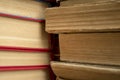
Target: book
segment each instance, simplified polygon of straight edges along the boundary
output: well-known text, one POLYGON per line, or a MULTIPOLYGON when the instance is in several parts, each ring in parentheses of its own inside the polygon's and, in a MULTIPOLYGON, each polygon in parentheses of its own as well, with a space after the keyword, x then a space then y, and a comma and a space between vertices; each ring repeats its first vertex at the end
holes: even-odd
POLYGON ((48 35, 44 30, 44 12, 45 10, 48 6, 48 4, 44 2, 39 2, 32 0, 34 1, 28 0, 23 1, 17 0, 12 0, 8 3, 7 1, 3 0, 1 0, 0 3, 0 23, 1 27, 0 32, 0 46, 4 46, 21 47, 38 48, 49 48, 48 41, 48 35))
POLYGON ((120 32, 116 32, 110 33, 111 32, 107 33, 79 33, 63 34, 59 34, 60 51, 60 60, 63 61, 77 62, 86 63, 104 64, 109 65, 120 65, 120 42, 119 44, 120 38, 120 32))
POLYGON ((120 2, 118 1, 115 1, 111 2, 95 3, 82 4, 80 5, 81 4, 74 6, 62 7, 48 8, 46 11, 46 31, 49 33, 65 33, 82 32, 102 32, 107 31, 105 32, 110 31, 120 31, 120 26, 119 28, 120 22, 119 18, 120 16, 120 11, 119 13, 120 6, 120 2))
POLYGON ((38 2, 34 0, 21 0, 23 1, 19 0, 13 0, 9 1, 9 2, 5 0, 1 0, 0 3, 0 13, 5 13, 18 16, 21 16, 29 18, 38 19, 44 19, 45 18, 44 14, 45 10, 48 6, 48 4, 44 2, 38 2))
POLYGON ((51 80, 49 76, 48 70, 46 69, 39 69, 33 70, 35 69, 31 70, 20 70, 6 71, 0 71, 0 76, 1 74, 0 79, 1 80, 9 80, 7 79, 12 80, 51 80))
POLYGON ((49 48, 49 37, 47 31, 46 33, 44 29, 45 27, 43 23, 41 23, 30 21, 22 20, 10 18, 4 17, 0 17, 0 26, 1 24, 0 31, 0 46, 8 46, 19 47, 23 47, 38 48, 49 48))
POLYGON ((30 51, 32 52, 28 51, 0 51, 0 66, 28 66, 43 65, 49 65, 50 59, 51 61, 50 57, 50 53, 46 52, 38 52, 30 51))
POLYGON ((76 63, 62 62, 55 61, 51 62, 51 65, 53 70, 55 74, 56 75, 60 77, 61 77, 72 80, 119 80, 120 78, 120 69, 119 67, 111 66, 100 65, 84 64, 76 63))
POLYGON ((50 77, 53 77, 52 71, 50 69, 49 63, 51 59, 50 55, 49 42, 49 35, 44 31, 45 25, 44 12, 46 7, 47 9, 48 5, 48 4, 44 2, 39 2, 32 0, 23 0, 25 1, 17 0, 11 0, 10 2, 3 0, 1 0, 0 3, 0 27, 1 25, 0 32, 0 76, 0 80, 43 80, 54 80, 50 77))
MULTIPOLYGON (((60 7, 66 7, 66 6, 74 6, 74 5, 85 4, 85 3, 98 3, 98 2, 108 2, 108 1, 113 1, 113 0, 62 0, 60 4, 60 7)), ((114 1, 115 1, 115 0, 114 1)))

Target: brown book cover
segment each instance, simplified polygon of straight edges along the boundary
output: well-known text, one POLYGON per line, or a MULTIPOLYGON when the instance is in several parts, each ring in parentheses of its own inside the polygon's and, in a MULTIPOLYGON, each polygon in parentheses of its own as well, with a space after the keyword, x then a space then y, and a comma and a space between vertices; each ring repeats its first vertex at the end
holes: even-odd
POLYGON ((60 49, 60 60, 65 61, 77 62, 88 63, 102 64, 113 65, 120 65, 120 41, 119 43, 120 39, 120 33, 118 32, 114 33, 84 33, 78 34, 80 33, 72 34, 61 34, 59 35, 60 49))
POLYGON ((114 2, 97 3, 92 3, 84 4, 68 7, 62 7, 48 8, 46 11, 46 31, 50 33, 60 33, 77 32, 96 32, 100 31, 98 32, 109 31, 119 31, 120 29, 119 24, 120 26, 120 19, 119 21, 120 14, 119 16, 120 12, 119 10, 120 8, 120 2, 118 1, 112 1, 114 2))
POLYGON ((61 62, 57 62, 53 61, 55 62, 51 62, 51 65, 53 70, 56 75, 67 79, 78 80, 119 80, 120 78, 120 68, 118 67, 109 66, 97 65, 85 64, 75 63, 61 62))

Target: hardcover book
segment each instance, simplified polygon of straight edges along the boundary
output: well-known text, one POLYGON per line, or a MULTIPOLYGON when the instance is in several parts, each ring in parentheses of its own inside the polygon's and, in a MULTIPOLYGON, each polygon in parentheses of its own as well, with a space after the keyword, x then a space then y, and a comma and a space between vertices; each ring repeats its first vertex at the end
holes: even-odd
POLYGON ((49 48, 48 43, 48 35, 44 30, 45 26, 44 25, 44 14, 45 10, 48 6, 48 4, 44 2, 40 2, 29 0, 22 0, 24 1, 18 0, 13 0, 9 1, 9 2, 5 0, 1 0, 0 3, 0 35, 0 46, 7 46, 18 47, 22 47, 39 48, 49 48))
POLYGON ((116 0, 61 0, 60 8, 61 7, 72 6, 81 4, 92 3, 105 2, 114 1, 118 1, 116 0))
POLYGON ((120 65, 120 41, 119 43, 120 39, 120 33, 118 32, 114 32, 116 33, 84 33, 78 34, 80 33, 66 34, 61 34, 59 35, 60 49, 60 60, 65 61, 75 62, 88 63, 100 64, 115 65, 120 65))
POLYGON ((73 6, 66 7, 62 7, 48 8, 46 11, 46 31, 50 33, 70 33, 77 32, 75 33, 80 32, 95 32, 112 31, 120 31, 120 19, 119 21, 120 14, 119 16, 120 12, 119 10, 120 8, 120 2, 118 1, 114 1, 112 2, 96 3, 92 3, 84 4, 73 6))
POLYGON ((87 64, 75 63, 63 62, 53 61, 55 62, 51 62, 52 69, 57 76, 62 77, 69 80, 69 79, 72 80, 119 80, 120 78, 120 69, 119 67, 111 66, 97 65, 87 64))

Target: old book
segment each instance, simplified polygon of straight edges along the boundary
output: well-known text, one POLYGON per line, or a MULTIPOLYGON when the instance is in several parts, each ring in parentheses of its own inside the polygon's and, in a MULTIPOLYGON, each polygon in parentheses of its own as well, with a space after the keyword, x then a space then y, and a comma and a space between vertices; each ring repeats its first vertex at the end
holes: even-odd
POLYGON ((21 0, 23 1, 19 0, 12 0, 9 2, 6 0, 1 0, 0 3, 0 13, 5 13, 14 15, 19 16, 27 17, 28 18, 43 19, 44 19, 45 15, 44 17, 45 8, 49 5, 43 2, 38 2, 34 0, 21 0))
POLYGON ((46 11, 46 31, 50 33, 59 33, 82 32, 96 32, 100 31, 98 32, 109 31, 120 31, 120 19, 119 21, 120 16, 119 13, 120 15, 120 2, 118 1, 112 1, 114 2, 97 3, 92 3, 84 4, 68 7, 62 7, 48 8, 46 11))
POLYGON ((97 65, 85 64, 75 63, 61 62, 57 62, 53 61, 55 62, 51 62, 51 65, 54 72, 57 76, 62 77, 67 79, 78 80, 119 80, 120 78, 120 67, 109 66, 97 65))
POLYGON ((0 66, 27 66, 42 65, 49 65, 50 59, 50 53, 45 52, 41 52, 29 51, 0 51, 0 66))
POLYGON ((116 0, 61 0, 60 7, 73 6, 79 4, 92 3, 103 2, 114 1, 118 1, 116 0))
POLYGON ((44 26, 45 28, 43 21, 44 23, 44 13, 45 9, 48 5, 47 4, 43 2, 39 2, 30 0, 23 0, 25 1, 17 0, 11 0, 9 3, 5 0, 1 0, 0 3, 0 27, 1 25, 0 32, 0 46, 7 46, 18 47, 22 47, 39 48, 49 48, 48 41, 48 35, 44 30, 44 26), (23 20, 18 20, 21 19, 23 20), (40 22, 42 23, 39 23, 40 22))
POLYGON ((44 31, 44 27, 46 27, 41 23, 30 21, 16 19, 4 17, 0 17, 0 27, 1 25, 0 30, 0 46, 10 46, 23 47, 38 48, 49 48, 48 41, 48 34, 44 31))
POLYGON ((45 69, 41 69, 43 70, 39 69, 33 70, 35 69, 31 70, 20 70, 6 71, 0 71, 0 80, 9 80, 7 79, 12 80, 51 80, 49 76, 49 72, 48 74, 49 71, 45 69))
POLYGON ((120 38, 120 33, 118 32, 114 33, 84 33, 78 34, 80 33, 72 34, 61 34, 59 35, 60 49, 60 60, 65 61, 77 62, 88 63, 104 64, 113 65, 120 65, 120 42, 119 44, 120 38))

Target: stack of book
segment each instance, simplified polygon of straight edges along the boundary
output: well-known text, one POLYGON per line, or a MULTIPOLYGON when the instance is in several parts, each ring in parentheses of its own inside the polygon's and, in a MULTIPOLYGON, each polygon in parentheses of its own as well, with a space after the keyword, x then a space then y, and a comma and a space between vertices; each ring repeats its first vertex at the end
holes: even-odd
POLYGON ((64 79, 65 80, 119 80, 120 78, 120 14, 120 2, 116 0, 114 1, 99 2, 91 3, 79 4, 71 6, 48 8, 46 12, 46 30, 48 33, 59 34, 60 55, 60 61, 55 61, 51 62, 51 65, 53 70, 56 75, 58 80, 62 80, 63 77, 64 79))
POLYGON ((49 5, 44 2, 40 2, 29 0, 9 0, 11 1, 4 0, 0 0, 0 80, 50 80, 51 78, 51 74, 49 63, 51 59, 49 47, 49 37, 47 33, 45 32, 44 27, 45 29, 44 22, 45 22, 44 17, 44 12, 45 10, 48 6, 49 5))

